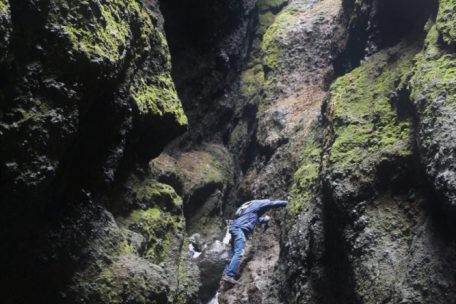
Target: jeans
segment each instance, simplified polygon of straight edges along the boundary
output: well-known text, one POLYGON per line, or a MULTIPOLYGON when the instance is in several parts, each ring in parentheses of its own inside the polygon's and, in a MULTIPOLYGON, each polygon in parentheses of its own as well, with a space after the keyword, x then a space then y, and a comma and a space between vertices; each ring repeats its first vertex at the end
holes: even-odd
POLYGON ((230 228, 230 232, 233 238, 232 258, 225 268, 224 275, 231 277, 235 277, 236 276, 241 257, 244 255, 244 251, 246 239, 244 232, 241 228, 230 228))

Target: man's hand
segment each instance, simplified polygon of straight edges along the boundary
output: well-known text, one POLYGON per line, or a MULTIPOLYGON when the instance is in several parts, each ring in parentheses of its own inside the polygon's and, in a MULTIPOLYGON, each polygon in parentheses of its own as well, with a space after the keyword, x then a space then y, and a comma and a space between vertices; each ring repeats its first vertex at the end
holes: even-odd
POLYGON ((266 215, 264 216, 259 217, 258 222, 259 220, 260 224, 267 224, 271 218, 271 217, 266 215))

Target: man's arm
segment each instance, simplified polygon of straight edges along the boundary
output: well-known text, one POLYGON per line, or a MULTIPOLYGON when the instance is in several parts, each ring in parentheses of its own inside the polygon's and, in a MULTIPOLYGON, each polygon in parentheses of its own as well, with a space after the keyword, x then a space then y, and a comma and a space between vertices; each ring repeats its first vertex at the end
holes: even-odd
POLYGON ((263 212, 270 209, 285 207, 288 203, 288 201, 284 200, 270 200, 267 199, 263 200, 255 200, 255 202, 248 208, 248 212, 263 212))

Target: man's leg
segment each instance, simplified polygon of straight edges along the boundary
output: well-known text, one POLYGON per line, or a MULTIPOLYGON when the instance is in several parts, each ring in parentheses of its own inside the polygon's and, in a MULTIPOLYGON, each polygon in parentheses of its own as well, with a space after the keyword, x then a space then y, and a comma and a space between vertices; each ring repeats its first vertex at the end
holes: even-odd
POLYGON ((230 262, 225 269, 224 274, 226 276, 231 277, 235 277, 237 273, 237 271, 241 257, 244 255, 245 241, 245 237, 244 233, 241 229, 237 228, 236 228, 231 231, 231 232, 234 238, 234 252, 233 257, 232 257, 230 262))
POLYGON ((231 247, 224 270, 223 274, 227 273, 228 272, 228 268, 232 259, 234 255, 234 236, 232 235, 231 234, 232 240, 230 243, 231 247))

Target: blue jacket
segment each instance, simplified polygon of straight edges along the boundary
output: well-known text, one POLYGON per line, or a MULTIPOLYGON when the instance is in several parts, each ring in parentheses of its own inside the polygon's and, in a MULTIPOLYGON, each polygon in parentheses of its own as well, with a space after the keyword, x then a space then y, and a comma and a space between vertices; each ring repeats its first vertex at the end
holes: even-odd
POLYGON ((230 229, 233 228, 240 228, 246 233, 252 233, 255 227, 257 222, 263 223, 267 222, 264 217, 260 217, 263 213, 270 209, 284 207, 289 203, 285 200, 277 200, 273 201, 265 199, 266 200, 253 200, 248 208, 246 209, 236 218, 233 221, 230 225, 230 229))

